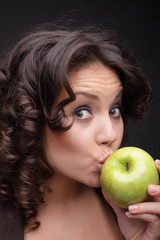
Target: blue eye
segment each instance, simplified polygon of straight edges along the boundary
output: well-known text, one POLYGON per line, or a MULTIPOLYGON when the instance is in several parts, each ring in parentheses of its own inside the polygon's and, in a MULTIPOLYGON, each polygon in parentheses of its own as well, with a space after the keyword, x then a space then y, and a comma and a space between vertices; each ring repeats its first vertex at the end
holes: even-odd
POLYGON ((86 106, 81 106, 83 107, 77 107, 79 108, 75 109, 74 114, 75 117, 79 119, 83 119, 81 120, 86 119, 87 119, 91 117, 91 115, 90 108, 86 106))
POLYGON ((121 113, 120 106, 114 106, 110 111, 110 115, 114 116, 112 117, 117 117, 117 118, 121 116, 121 113))

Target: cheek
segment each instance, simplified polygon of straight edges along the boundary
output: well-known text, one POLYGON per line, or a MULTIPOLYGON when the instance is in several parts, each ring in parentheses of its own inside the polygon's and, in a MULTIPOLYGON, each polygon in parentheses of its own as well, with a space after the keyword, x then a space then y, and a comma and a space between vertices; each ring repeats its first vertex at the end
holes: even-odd
POLYGON ((55 133, 51 132, 48 128, 47 133, 45 139, 45 150, 48 162, 50 163, 56 161, 64 159, 68 159, 70 157, 74 157, 72 156, 76 154, 76 156, 82 154, 84 153, 82 152, 86 152, 88 141, 89 138, 88 135, 84 134, 76 128, 72 127, 71 129, 65 132, 61 133, 55 133))
POLYGON ((58 134, 55 138, 55 144, 57 147, 57 149, 65 151, 69 153, 70 152, 71 154, 77 152, 75 153, 80 153, 86 151, 86 147, 90 144, 89 141, 90 137, 91 139, 89 132, 87 132, 85 130, 85 134, 83 130, 81 130, 81 131, 75 127, 72 127, 71 129, 66 132, 65 132, 58 136, 58 134))

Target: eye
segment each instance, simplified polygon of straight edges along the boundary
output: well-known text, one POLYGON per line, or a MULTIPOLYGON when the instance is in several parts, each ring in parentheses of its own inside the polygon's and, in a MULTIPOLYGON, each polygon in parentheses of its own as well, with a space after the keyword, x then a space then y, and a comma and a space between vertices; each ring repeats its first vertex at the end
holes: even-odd
POLYGON ((120 106, 114 106, 110 111, 110 115, 114 117, 118 118, 122 115, 121 114, 120 106))
POLYGON ((91 117, 91 112, 89 107, 87 106, 83 106, 79 107, 74 110, 74 116, 79 119, 83 119, 81 120, 87 119, 91 117))

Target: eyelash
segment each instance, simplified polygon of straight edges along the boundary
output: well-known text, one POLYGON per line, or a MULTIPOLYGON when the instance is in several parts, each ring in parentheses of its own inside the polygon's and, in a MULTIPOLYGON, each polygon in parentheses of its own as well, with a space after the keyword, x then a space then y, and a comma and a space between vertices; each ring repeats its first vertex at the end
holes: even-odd
MULTIPOLYGON (((83 106, 81 106, 75 109, 73 115, 78 119, 86 120, 90 118, 92 114, 91 108, 89 106, 85 105, 83 106), (79 116, 77 115, 83 113, 81 112, 83 111, 87 111, 89 115, 88 114, 85 118, 85 115, 83 118, 79 115, 79 116)), ((118 118, 116 119, 120 118, 121 114, 121 106, 118 104, 115 105, 110 109, 109 114, 115 118, 118 118), (115 111, 117 108, 119 112, 118 113, 114 113, 114 109, 115 111), (118 114, 117 116, 115 115, 118 114)))
POLYGON ((91 117, 92 111, 91 113, 91 108, 89 106, 83 105, 85 106, 81 106, 75 109, 74 112, 74 116, 79 119, 82 119, 79 115, 78 117, 78 113, 82 112, 83 111, 87 111, 90 116, 84 117, 83 119, 87 119, 91 117))
POLYGON ((118 104, 115 105, 115 106, 111 108, 110 113, 112 116, 112 110, 118 109, 119 111, 117 116, 113 115, 113 117, 118 118, 120 118, 122 110, 120 105, 118 104))

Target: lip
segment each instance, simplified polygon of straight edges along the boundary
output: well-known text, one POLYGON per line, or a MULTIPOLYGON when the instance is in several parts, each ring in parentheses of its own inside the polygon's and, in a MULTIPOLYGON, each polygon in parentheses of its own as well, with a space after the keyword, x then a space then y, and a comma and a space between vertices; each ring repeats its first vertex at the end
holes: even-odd
POLYGON ((100 170, 101 170, 104 164, 107 159, 111 154, 107 154, 103 159, 98 162, 98 163, 100 170))
POLYGON ((111 154, 107 154, 103 159, 99 161, 100 164, 104 164, 107 159, 111 154))

